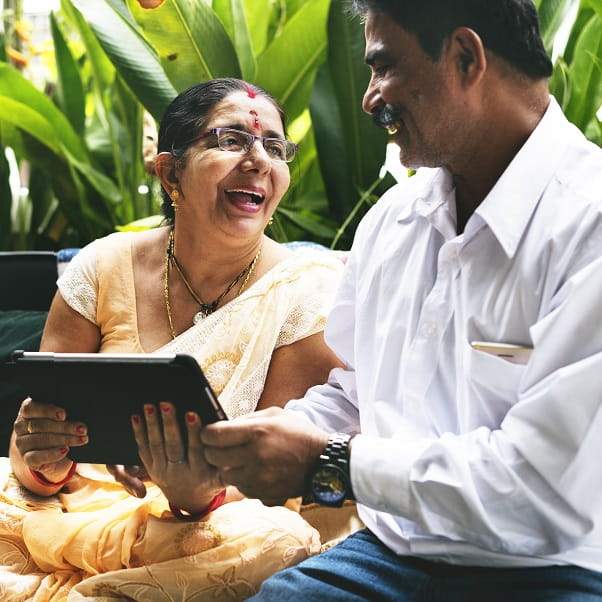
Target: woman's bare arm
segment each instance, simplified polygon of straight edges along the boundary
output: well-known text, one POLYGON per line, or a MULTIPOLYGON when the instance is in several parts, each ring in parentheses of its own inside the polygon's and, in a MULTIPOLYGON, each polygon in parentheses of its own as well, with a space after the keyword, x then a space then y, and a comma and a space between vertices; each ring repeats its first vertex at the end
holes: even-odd
POLYGON ((288 345, 278 348, 273 352, 264 388, 256 409, 260 410, 273 406, 283 407, 289 400, 303 397, 306 391, 312 386, 325 383, 332 368, 344 366, 324 341, 323 332, 319 332, 288 345))

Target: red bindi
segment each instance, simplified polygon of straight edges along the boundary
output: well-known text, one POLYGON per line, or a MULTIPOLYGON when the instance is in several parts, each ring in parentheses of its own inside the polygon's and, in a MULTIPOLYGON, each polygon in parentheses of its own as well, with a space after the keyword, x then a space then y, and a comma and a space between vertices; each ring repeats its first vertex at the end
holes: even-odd
POLYGON ((256 93, 250 85, 246 84, 245 87, 247 94, 249 98, 254 98, 256 97, 256 93))

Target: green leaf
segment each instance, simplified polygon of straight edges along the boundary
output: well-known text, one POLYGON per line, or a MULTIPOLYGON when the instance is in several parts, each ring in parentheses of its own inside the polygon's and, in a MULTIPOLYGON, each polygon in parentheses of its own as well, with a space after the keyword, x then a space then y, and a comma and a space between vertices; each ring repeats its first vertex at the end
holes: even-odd
POLYGON ((385 158, 387 135, 385 131, 376 127, 362 109, 363 95, 369 81, 369 71, 363 62, 364 46, 363 28, 358 20, 352 19, 345 13, 342 0, 333 0, 329 22, 328 38, 337 42, 329 45, 328 62, 321 70, 316 81, 310 106, 321 168, 332 213, 340 221, 344 220, 355 205, 360 195, 360 190, 367 189, 377 177, 385 158))
POLYGON ((153 215, 148 217, 139 219, 122 226, 116 226, 116 230, 134 232, 144 231, 162 226, 165 222, 165 217, 162 215, 153 215))
POLYGON ((97 97, 98 105, 101 106, 104 113, 104 106, 102 102, 103 95, 107 93, 114 80, 116 71, 88 23, 80 12, 75 8, 70 0, 61 0, 61 10, 70 24, 78 33, 85 50, 85 58, 89 62, 92 72, 95 84, 92 91, 97 97))
POLYGON ((561 107, 565 110, 570 98, 570 86, 568 68, 567 64, 562 57, 559 57, 554 66, 553 74, 549 81, 549 87, 550 91, 555 97, 561 107))
POLYGON ((157 120, 161 118, 166 107, 177 94, 162 67, 158 55, 132 23, 119 12, 115 11, 105 0, 72 0, 72 4, 79 10, 94 32, 104 50, 112 62, 134 94, 157 120))
POLYGON ((59 155, 60 152, 60 143, 52 124, 35 110, 31 108, 26 104, 21 103, 5 96, 0 92, 0 113, 5 121, 9 122, 36 137, 51 150, 59 155))
POLYGON ((2 61, 6 62, 8 59, 6 52, 6 49, 5 34, 0 32, 0 61, 2 61))
POLYGON ((146 9, 141 7, 138 0, 127 0, 130 12, 158 53, 162 67, 177 91, 182 91, 203 80, 224 76, 240 77, 240 69, 236 53, 223 25, 210 6, 197 0, 172 0, 164 2, 156 8, 146 9))
POLYGON ((36 88, 15 69, 8 64, 0 64, 0 105, 2 118, 25 130, 40 140, 55 152, 60 153, 61 147, 69 148, 72 154, 80 160, 85 160, 86 152, 81 140, 61 111, 55 106, 49 98, 36 88))
POLYGON ((59 104, 70 123, 76 132, 81 135, 83 134, 85 118, 85 97, 80 72, 56 19, 55 14, 51 11, 50 22, 54 46, 57 69, 57 95, 59 104))
POLYGON ((285 217, 304 230, 320 238, 329 239, 334 235, 334 229, 321 223, 318 217, 308 212, 302 213, 281 207, 278 207, 278 213, 285 217))
POLYGON ((567 117, 583 131, 602 105, 602 19, 594 15, 583 30, 576 44, 574 59, 569 68, 569 75, 571 83, 571 97, 566 110, 567 117))
POLYGON ((587 7, 594 9, 600 19, 602 19, 602 2, 599 1, 601 0, 582 0, 582 6, 587 7))
POLYGON ((254 57, 259 55, 263 50, 267 44, 270 21, 273 12, 270 0, 244 0, 244 5, 247 22, 248 30, 251 37, 254 57))
POLYGON ((330 0, 308 0, 303 5, 285 25, 279 35, 274 39, 257 59, 257 84, 264 88, 281 101, 289 119, 294 119, 307 106, 316 71, 324 59, 326 47, 326 25, 330 0))
POLYGON ((213 8, 225 27, 231 40, 233 40, 234 46, 240 65, 242 78, 247 81, 254 82, 257 68, 244 5, 243 0, 215 0, 213 4, 213 8))
POLYGON ((0 203, 0 250, 6 250, 10 249, 11 222, 12 193, 9 181, 10 173, 10 167, 7 159, 5 153, 6 148, 2 142, 2 125, 0 122, 0 199, 3 199, 0 203))
POLYGON ((540 29, 545 48, 548 54, 551 55, 555 37, 564 20, 571 8, 578 0, 542 0, 538 8, 539 10, 540 29))

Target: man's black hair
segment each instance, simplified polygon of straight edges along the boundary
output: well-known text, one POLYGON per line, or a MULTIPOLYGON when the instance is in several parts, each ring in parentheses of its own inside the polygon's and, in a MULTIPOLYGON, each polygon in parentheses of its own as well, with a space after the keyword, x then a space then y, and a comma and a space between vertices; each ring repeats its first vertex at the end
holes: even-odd
POLYGON ((388 14, 408 32, 416 36, 423 50, 435 61, 440 58, 444 43, 456 28, 465 26, 476 32, 487 49, 522 73, 533 79, 548 77, 552 74, 552 63, 545 51, 540 32, 537 10, 531 0, 351 0, 350 8, 353 13, 364 16, 369 12, 388 14))

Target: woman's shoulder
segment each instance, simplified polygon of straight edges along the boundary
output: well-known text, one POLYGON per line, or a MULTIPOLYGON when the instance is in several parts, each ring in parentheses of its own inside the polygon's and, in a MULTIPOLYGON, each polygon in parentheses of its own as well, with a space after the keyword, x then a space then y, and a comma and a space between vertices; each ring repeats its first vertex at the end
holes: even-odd
POLYGON ((282 245, 286 250, 286 256, 269 270, 265 279, 272 285, 296 283, 298 286, 322 288, 337 287, 339 278, 344 266, 344 262, 338 253, 316 244, 287 244, 282 245))

